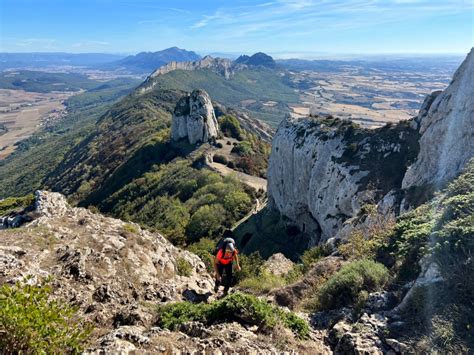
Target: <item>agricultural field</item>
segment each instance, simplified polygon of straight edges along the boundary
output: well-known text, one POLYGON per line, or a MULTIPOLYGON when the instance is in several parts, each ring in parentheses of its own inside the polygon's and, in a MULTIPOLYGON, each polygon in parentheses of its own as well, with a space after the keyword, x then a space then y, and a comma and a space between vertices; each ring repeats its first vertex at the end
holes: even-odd
POLYGON ((21 90, 0 89, 0 128, 0 160, 4 159, 14 151, 16 143, 32 135, 39 127, 50 125, 64 117, 66 113, 66 109, 63 101, 72 96, 74 92, 62 92, 46 93, 28 92, 21 90))
POLYGON ((443 90, 449 83, 452 74, 449 70, 432 73, 407 69, 403 71, 363 70, 358 66, 349 65, 345 67, 332 71, 319 71, 313 70, 291 71, 290 80, 292 86, 298 88, 299 94, 299 104, 289 104, 293 117, 300 117, 315 114, 331 115, 352 120, 368 127, 378 127, 390 122, 397 122, 401 120, 408 119, 416 115, 426 95, 436 90, 443 90))

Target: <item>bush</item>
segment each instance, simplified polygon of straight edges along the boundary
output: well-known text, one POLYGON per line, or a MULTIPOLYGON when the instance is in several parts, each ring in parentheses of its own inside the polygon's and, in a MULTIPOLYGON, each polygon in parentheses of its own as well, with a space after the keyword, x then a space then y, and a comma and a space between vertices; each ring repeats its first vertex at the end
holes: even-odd
POLYGON ((179 302, 158 307, 158 325, 164 328, 173 330, 182 324, 191 321, 199 321, 208 324, 237 321, 237 322, 249 325, 256 325, 263 329, 272 329, 279 323, 292 330, 300 338, 307 338, 309 334, 309 328, 306 322, 291 312, 287 312, 253 296, 237 292, 210 304, 194 304, 187 302, 179 302))
POLYGON ((1 201, 0 202, 0 216, 6 215, 7 214, 11 212, 21 210, 27 207, 32 205, 34 202, 34 196, 32 194, 22 197, 13 197, 7 198, 1 201))
POLYGON ((375 259, 380 250, 387 244, 390 236, 394 230, 395 226, 395 218, 391 215, 387 216, 379 213, 374 205, 364 206, 366 211, 365 216, 366 220, 351 231, 346 242, 338 247, 339 252, 348 260, 369 259, 375 259))
POLYGON ((219 154, 215 154, 213 157, 213 162, 214 162, 226 165, 227 163, 228 165, 228 159, 224 156, 219 154))
POLYGON ((301 255, 300 259, 302 263, 302 271, 305 273, 319 260, 323 257, 327 255, 327 253, 324 248, 323 246, 317 246, 307 250, 301 255))
POLYGON ((221 131, 228 137, 232 137, 239 140, 242 139, 242 132, 239 121, 234 117, 232 116, 227 115, 220 118, 219 123, 221 131))
POLYGON ((0 289, 0 345, 3 354, 26 353, 80 353, 88 336, 92 330, 91 326, 78 318, 76 309, 60 301, 50 300, 51 288, 45 284, 40 286, 24 285, 19 283, 13 286, 4 284, 0 289))
POLYGON ((193 268, 189 261, 181 257, 179 257, 178 259, 177 257, 176 263, 177 271, 178 275, 187 277, 191 276, 193 268))
POLYGON ((255 152, 253 152, 251 143, 247 141, 243 141, 239 143, 232 148, 231 152, 236 154, 240 156, 244 156, 247 157, 253 154, 255 152))
POLYGON ((224 228, 225 214, 225 210, 221 205, 217 204, 215 205, 205 205, 199 208, 192 216, 186 228, 186 233, 190 241, 196 241, 203 237, 212 237, 217 235, 224 228))
POLYGON ((359 260, 346 265, 328 279, 321 287, 319 291, 319 304, 321 309, 332 309, 350 305, 357 301, 361 292, 366 291, 371 292, 379 290, 389 281, 389 271, 384 265, 370 260, 359 260))
POLYGON ((242 217, 252 209, 252 202, 249 195, 242 191, 234 191, 225 196, 223 204, 225 208, 235 220, 237 220, 242 217))
POLYGON ((264 260, 258 251, 257 251, 247 255, 243 254, 239 254, 239 258, 241 269, 241 271, 235 273, 235 277, 237 282, 241 282, 242 280, 258 276, 261 273, 264 262, 264 260))
POLYGON ((209 238, 201 238, 198 242, 191 244, 188 248, 189 251, 199 256, 206 266, 208 272, 212 273, 214 269, 214 252, 216 248, 217 242, 209 238))
POLYGON ((274 275, 265 270, 256 275, 243 279, 238 285, 240 288, 254 291, 258 293, 266 293, 276 288, 282 287, 286 285, 287 283, 284 277, 274 275))

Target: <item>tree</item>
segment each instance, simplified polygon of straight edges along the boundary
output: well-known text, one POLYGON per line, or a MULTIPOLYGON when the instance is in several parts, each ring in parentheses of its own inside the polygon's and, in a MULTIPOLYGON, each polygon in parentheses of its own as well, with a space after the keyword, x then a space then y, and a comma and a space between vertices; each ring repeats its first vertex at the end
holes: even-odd
POLYGON ((217 235, 223 228, 225 221, 225 211, 221 204, 217 204, 215 205, 205 205, 200 207, 192 216, 186 228, 186 234, 189 241, 196 241, 203 237, 212 237, 217 235))

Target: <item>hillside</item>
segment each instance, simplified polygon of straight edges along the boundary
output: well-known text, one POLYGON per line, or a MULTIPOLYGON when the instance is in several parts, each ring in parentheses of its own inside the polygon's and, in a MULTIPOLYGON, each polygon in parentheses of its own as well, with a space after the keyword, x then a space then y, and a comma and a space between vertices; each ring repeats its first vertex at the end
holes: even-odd
POLYGON ((96 120, 117 100, 132 91, 138 81, 127 79, 117 79, 112 81, 103 83, 91 90, 71 97, 65 101, 67 112, 66 117, 52 127, 41 129, 29 138, 20 142, 15 152, 6 159, 0 162, 0 198, 8 196, 19 196, 29 193, 43 186, 46 178, 61 162, 68 152, 72 149, 93 130, 96 120))
POLYGON ((274 61, 271 57, 260 52, 252 56, 253 60, 244 64, 245 60, 241 58, 241 62, 222 58, 214 58, 207 56, 199 61, 193 62, 171 63, 158 69, 149 76, 139 88, 138 93, 142 93, 157 89, 176 89, 190 91, 197 87, 206 90, 214 100, 244 112, 267 123, 275 128, 281 120, 290 110, 288 104, 298 102, 298 94, 291 86, 287 73, 267 64, 274 61))

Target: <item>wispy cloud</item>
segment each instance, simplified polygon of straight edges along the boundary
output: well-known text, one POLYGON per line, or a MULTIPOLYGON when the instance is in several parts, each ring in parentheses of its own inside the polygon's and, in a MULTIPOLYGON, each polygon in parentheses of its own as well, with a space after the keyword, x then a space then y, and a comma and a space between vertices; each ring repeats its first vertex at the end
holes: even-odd
POLYGON ((191 29, 196 29, 200 28, 205 27, 210 23, 213 21, 225 20, 226 17, 223 11, 217 10, 214 14, 210 15, 205 15, 202 19, 195 23, 191 26, 191 29))
POLYGON ((85 40, 83 41, 77 42, 72 44, 71 47, 74 48, 78 49, 81 48, 100 47, 105 47, 110 45, 110 43, 105 41, 89 40, 85 40))
POLYGON ((25 49, 29 47, 41 48, 43 50, 54 50, 58 48, 57 46, 58 42, 56 39, 46 38, 27 38, 23 39, 19 39, 12 41, 12 45, 16 47, 23 48, 25 49))
POLYGON ((247 6, 221 7, 213 13, 203 15, 201 19, 193 24, 190 28, 194 30, 220 29, 213 32, 213 37, 242 37, 250 34, 263 35, 285 31, 289 35, 309 35, 323 31, 338 30, 348 30, 360 28, 368 28, 389 23, 403 22, 436 15, 436 16, 453 14, 474 9, 473 1, 459 0, 433 1, 423 0, 389 0, 385 1, 373 0, 277 0, 273 2, 266 2, 253 6, 247 6))

